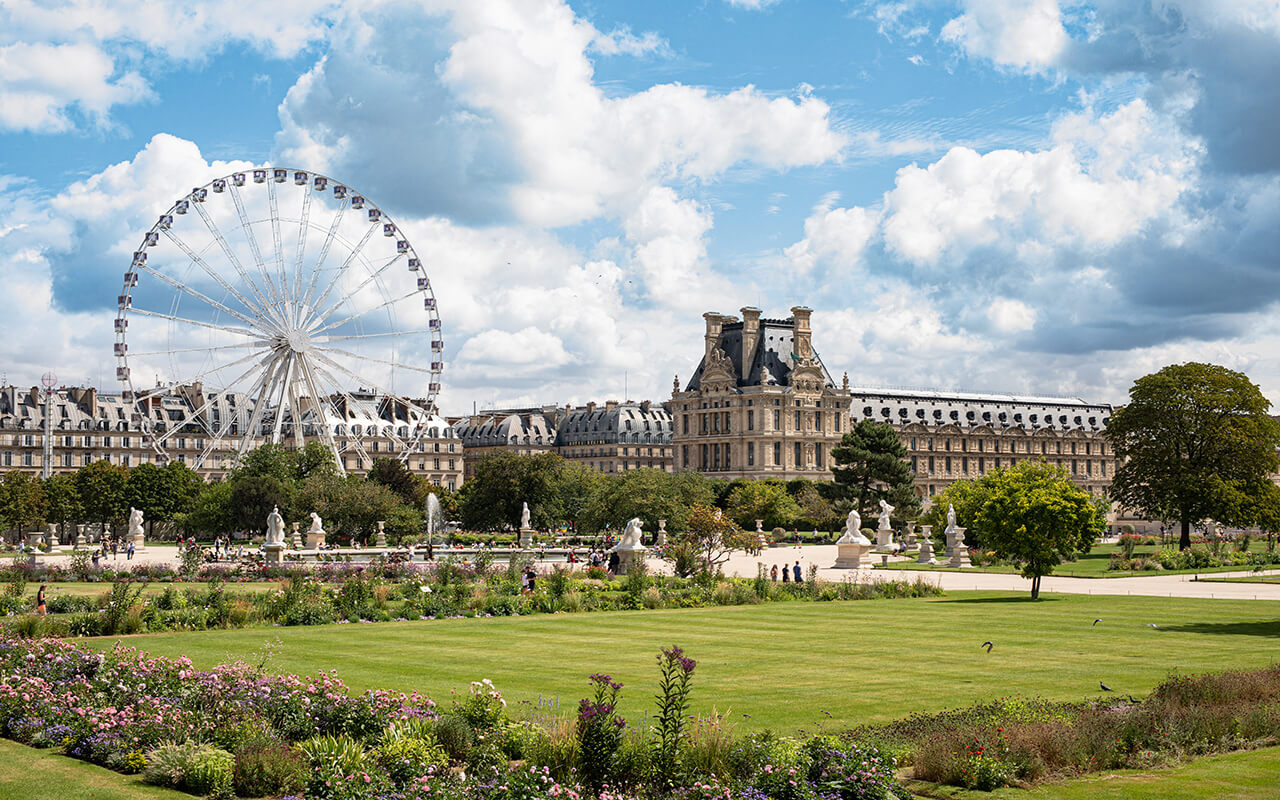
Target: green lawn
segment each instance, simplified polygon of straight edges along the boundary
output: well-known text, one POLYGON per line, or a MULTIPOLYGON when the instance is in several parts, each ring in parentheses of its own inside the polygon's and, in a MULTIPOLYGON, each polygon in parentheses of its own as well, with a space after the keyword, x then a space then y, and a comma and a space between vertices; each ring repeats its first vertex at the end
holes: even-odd
POLYGON ((1280 582, 1280 574, 1273 573, 1244 577, 1235 577, 1207 578, 1202 580, 1214 582, 1231 583, 1275 584, 1280 582))
MULTIPOLYGON (((111 592, 112 582, 53 582, 47 584, 47 595, 51 598, 61 596, 99 596, 111 592)), ((207 591, 208 584, 200 582, 153 582, 145 584, 144 595, 157 595, 163 593, 167 587, 172 586, 180 592, 189 589, 202 593, 207 591)), ((272 582, 223 583, 225 591, 235 593, 247 593, 280 588, 280 584, 272 582)), ((39 589, 40 583, 29 581, 26 587, 26 595, 34 597, 39 589)))
MULTIPOLYGON (((946 709, 1014 693, 1072 700, 1098 695, 1100 679, 1120 693, 1143 694, 1174 669, 1192 672, 1271 664, 1280 634, 1280 602, 1057 595, 1032 603, 1025 594, 956 592, 940 598, 829 603, 790 603, 720 608, 624 612, 156 634, 128 637, 124 640, 156 655, 188 655, 200 667, 253 656, 274 640, 273 670, 307 672, 334 669, 353 689, 382 688, 420 691, 447 705, 452 688, 464 693, 469 681, 490 677, 514 702, 548 703, 563 712, 572 709, 586 690, 588 674, 606 671, 624 684, 622 711, 633 719, 651 709, 657 674, 655 656, 662 645, 680 644, 699 664, 694 681, 693 710, 704 715, 714 708, 744 727, 770 727, 783 731, 892 720, 915 712, 946 709), (995 643, 990 655, 979 646, 988 639, 995 643)), ((109 648, 115 639, 89 639, 91 645, 109 648)))
MULTIPOLYGON (((1091 551, 1074 562, 1063 563, 1053 571, 1054 576, 1088 578, 1148 577, 1164 575, 1189 574, 1205 574, 1248 570, 1248 567, 1234 566, 1184 570, 1150 571, 1107 571, 1112 555, 1122 551, 1118 545, 1095 545, 1091 551)), ((870 559, 876 569, 982 572, 1012 574, 1019 571, 1012 566, 995 566, 967 568, 963 570, 949 567, 942 563, 935 565, 919 565, 914 560, 914 554, 909 561, 890 562, 887 566, 880 565, 878 555, 872 552, 870 559)), ((1135 556, 1149 556, 1158 553, 1162 548, 1158 546, 1140 546, 1135 549, 1135 556)), ((1265 542, 1254 541, 1250 547, 1251 552, 1265 552, 1265 542)), ((941 551, 936 551, 935 556, 941 563, 945 558, 941 551)))
POLYGON ((917 783, 912 786, 918 797, 947 798, 958 800, 1268 800, 1277 796, 1280 771, 1280 748, 1272 748, 1204 757, 1175 767, 1151 770, 1125 770, 1095 775, 1062 783, 1042 785, 1030 790, 1009 788, 993 792, 968 791, 917 783))
POLYGON ((85 797, 100 800, 192 800, 192 796, 185 793, 144 784, 138 775, 127 776, 58 754, 51 750, 39 750, 8 740, 0 739, 0 800, 80 800, 85 797))

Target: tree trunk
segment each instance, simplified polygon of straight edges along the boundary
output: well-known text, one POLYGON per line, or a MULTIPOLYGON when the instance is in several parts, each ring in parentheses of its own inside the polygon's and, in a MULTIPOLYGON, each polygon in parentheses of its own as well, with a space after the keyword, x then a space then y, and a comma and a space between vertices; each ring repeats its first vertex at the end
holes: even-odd
POLYGON ((1031 598, 1034 600, 1038 599, 1040 587, 1041 576, 1032 577, 1031 598))
POLYGON ((1190 519, 1184 516, 1181 520, 1181 528, 1179 548, 1185 551, 1191 547, 1190 526, 1190 519))

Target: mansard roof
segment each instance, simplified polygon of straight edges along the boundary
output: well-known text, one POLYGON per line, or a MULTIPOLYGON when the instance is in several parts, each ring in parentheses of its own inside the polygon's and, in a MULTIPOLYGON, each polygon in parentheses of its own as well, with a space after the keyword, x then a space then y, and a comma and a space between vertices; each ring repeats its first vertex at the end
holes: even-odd
MULTIPOLYGON (((761 318, 759 322, 759 341, 744 379, 743 360, 743 321, 725 322, 714 349, 722 351, 734 371, 737 387, 778 385, 790 386, 793 369, 793 346, 794 320, 761 318)), ((702 376, 708 365, 708 359, 705 355, 700 361, 684 391, 696 391, 701 388, 702 376)), ((815 348, 812 356, 822 372, 826 387, 835 387, 831 377, 815 348)))

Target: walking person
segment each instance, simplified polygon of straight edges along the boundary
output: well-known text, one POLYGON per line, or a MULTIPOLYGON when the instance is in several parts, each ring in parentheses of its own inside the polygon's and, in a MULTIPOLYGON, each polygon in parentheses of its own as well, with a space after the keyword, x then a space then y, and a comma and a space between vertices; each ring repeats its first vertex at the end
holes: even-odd
POLYGON ((134 543, 130 542, 127 549, 126 553, 126 557, 127 561, 131 561, 134 555, 135 551, 135 547, 134 543))
POLYGON ((782 575, 782 581, 785 585, 790 582, 790 575, 791 573, 789 567, 785 564, 784 564, 781 571, 782 575))
POLYGON ((38 590, 36 601, 36 613, 42 616, 47 614, 46 601, 46 585, 42 584, 38 590))
POLYGON ((798 584, 803 582, 803 574, 801 564, 799 560, 797 560, 793 568, 794 576, 794 582, 798 584))
POLYGON ((776 583, 778 580, 778 566, 775 564, 771 566, 770 575, 772 582, 776 583))

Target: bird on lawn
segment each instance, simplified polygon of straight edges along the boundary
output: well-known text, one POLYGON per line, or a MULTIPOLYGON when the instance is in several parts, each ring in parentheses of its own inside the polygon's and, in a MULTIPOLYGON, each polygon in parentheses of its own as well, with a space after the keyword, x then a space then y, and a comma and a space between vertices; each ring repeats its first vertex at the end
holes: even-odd
POLYGON ((1158 629, 1159 625, 1152 623, 1148 623, 1149 627, 1151 627, 1154 629, 1158 629))
POLYGON ((1093 626, 1095 626, 1100 622, 1103 620, 1100 618, 1098 618, 1093 621, 1093 626))
POLYGON ((993 642, 989 641, 985 641, 980 647, 985 647, 988 653, 990 653, 993 646, 993 642))
POLYGON ((1101 689, 1106 692, 1110 692, 1115 691, 1107 686, 1102 682, 1100 680, 1099 684, 1101 689))

